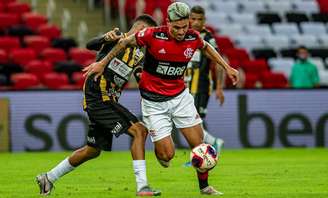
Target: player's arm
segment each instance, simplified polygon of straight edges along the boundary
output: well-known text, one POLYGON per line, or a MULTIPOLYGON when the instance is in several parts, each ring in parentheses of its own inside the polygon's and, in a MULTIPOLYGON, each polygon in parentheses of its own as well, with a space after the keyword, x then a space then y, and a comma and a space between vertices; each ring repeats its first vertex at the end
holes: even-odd
POLYGON ((223 88, 224 72, 223 68, 217 65, 215 65, 215 69, 217 78, 215 79, 214 80, 216 84, 216 98, 220 101, 220 105, 222 106, 225 100, 225 97, 223 92, 223 88))
POLYGON ((100 51, 104 44, 116 41, 122 37, 122 35, 118 28, 114 28, 114 29, 108 32, 102 36, 91 39, 86 45, 86 48, 90 50, 93 50, 100 51))
POLYGON ((96 80, 103 72, 106 65, 116 56, 123 50, 127 48, 129 46, 137 46, 137 42, 134 34, 133 34, 129 36, 118 41, 118 42, 106 56, 101 60, 90 65, 83 69, 84 75, 85 76, 89 76, 93 74, 96 74, 95 77, 96 80))
POLYGON ((239 80, 239 76, 238 71, 233 68, 228 64, 226 62, 220 54, 206 41, 202 41, 204 42, 204 47, 203 49, 206 56, 224 69, 229 77, 232 81, 235 86, 239 80))

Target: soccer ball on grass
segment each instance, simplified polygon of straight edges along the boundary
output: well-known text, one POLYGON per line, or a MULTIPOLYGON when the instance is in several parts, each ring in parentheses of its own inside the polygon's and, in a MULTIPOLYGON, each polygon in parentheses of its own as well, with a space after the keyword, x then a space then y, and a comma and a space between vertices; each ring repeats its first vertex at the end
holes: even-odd
POLYGON ((216 166, 218 160, 218 156, 216 151, 214 147, 209 144, 207 144, 203 143, 193 148, 190 155, 190 159, 192 166, 202 173, 207 171, 210 170, 216 166))

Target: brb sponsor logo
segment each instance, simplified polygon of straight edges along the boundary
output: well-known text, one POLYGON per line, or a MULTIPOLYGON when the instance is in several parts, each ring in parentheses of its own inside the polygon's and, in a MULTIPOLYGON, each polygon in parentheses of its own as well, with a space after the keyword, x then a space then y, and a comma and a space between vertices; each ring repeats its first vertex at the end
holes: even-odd
POLYGON ((172 65, 171 67, 169 63, 162 63, 160 62, 156 70, 156 72, 163 75, 174 76, 179 76, 183 75, 184 71, 186 68, 186 66, 178 67, 173 67, 172 65))

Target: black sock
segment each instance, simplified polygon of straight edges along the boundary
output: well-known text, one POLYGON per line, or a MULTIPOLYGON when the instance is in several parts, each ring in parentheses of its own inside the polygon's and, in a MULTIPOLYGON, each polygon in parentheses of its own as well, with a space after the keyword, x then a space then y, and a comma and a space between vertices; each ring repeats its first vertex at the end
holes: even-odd
POLYGON ((204 189, 205 187, 209 186, 208 183, 208 171, 204 173, 201 173, 197 171, 197 174, 199 183, 199 187, 200 189, 204 189))

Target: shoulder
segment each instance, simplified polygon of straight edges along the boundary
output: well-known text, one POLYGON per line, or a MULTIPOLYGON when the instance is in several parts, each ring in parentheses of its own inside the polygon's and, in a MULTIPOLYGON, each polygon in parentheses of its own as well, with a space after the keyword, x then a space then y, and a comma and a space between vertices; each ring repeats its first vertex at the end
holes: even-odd
POLYGON ((192 41, 201 39, 199 32, 192 29, 189 29, 186 34, 185 37, 185 39, 183 40, 188 41, 192 41))

